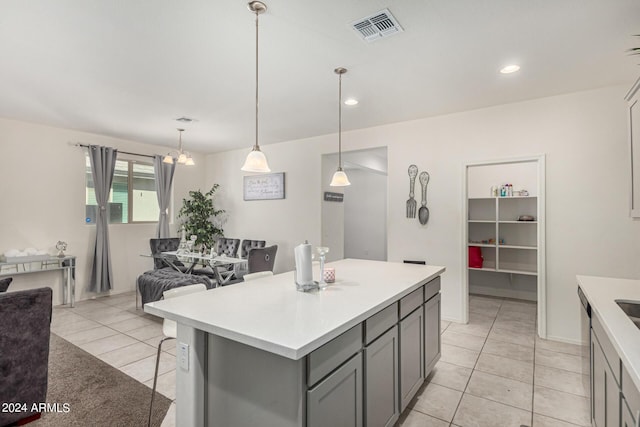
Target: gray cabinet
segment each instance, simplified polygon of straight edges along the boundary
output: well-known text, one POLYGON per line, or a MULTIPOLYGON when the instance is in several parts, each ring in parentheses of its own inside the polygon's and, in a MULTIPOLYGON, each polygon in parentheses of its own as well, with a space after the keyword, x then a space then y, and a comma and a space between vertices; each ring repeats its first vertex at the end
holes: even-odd
POLYGON ((633 382, 625 366, 622 366, 622 377, 621 381, 622 397, 621 409, 623 422, 622 427, 637 427, 640 423, 640 393, 633 382))
POLYGON ((421 306, 399 322, 400 336, 400 405, 402 411, 405 409, 422 384, 425 378, 424 371, 424 314, 421 306))
POLYGON ((619 366, 619 358, 615 357, 614 360, 608 361, 605 350, 609 344, 604 336, 602 344, 599 340, 599 336, 592 329, 592 334, 591 338, 592 344, 592 375, 593 393, 592 397, 593 401, 592 414, 595 427, 616 427, 620 426, 620 407, 621 399, 620 388, 616 380, 611 364, 619 366))
POLYGON ((441 356, 441 339, 440 330, 441 308, 441 298, 439 293, 436 294, 424 304, 424 354, 424 376, 426 377, 431 371, 441 356))
POLYGON ((603 352, 595 338, 595 335, 592 330, 591 339, 592 347, 591 351, 592 357, 592 417, 595 427, 606 427, 606 361, 603 352))
MULTIPOLYGON (((364 349, 365 395, 365 426, 370 427, 389 427, 394 425, 400 414, 398 394, 398 345, 398 327, 394 326, 364 349)), ((334 424, 326 424, 333 426, 334 424)))
POLYGON ((362 396, 362 353, 358 353, 347 362, 307 392, 307 427, 325 427, 329 426, 352 427, 363 427, 362 396))
POLYGON ((633 416, 631 413, 631 411, 628 406, 625 399, 623 398, 621 406, 622 416, 622 422, 621 427, 636 427, 633 416))

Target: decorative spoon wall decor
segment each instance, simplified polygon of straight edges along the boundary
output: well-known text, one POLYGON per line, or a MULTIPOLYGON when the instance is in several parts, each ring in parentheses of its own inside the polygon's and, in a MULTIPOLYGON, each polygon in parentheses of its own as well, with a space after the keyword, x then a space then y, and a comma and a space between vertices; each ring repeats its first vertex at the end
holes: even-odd
POLYGON ((421 206, 418 213, 418 218, 421 225, 425 225, 428 221, 429 217, 429 210, 426 205, 427 203, 427 185, 431 176, 426 172, 422 172, 419 176, 420 183, 422 188, 422 193, 421 206))

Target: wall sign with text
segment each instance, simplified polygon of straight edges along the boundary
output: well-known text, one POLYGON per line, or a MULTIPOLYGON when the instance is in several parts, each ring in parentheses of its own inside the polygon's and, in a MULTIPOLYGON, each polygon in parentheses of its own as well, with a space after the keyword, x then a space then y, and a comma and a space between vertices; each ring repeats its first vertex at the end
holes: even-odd
POLYGON ((274 173, 272 174, 267 174, 244 176, 243 190, 244 201, 259 200, 285 199, 284 173, 274 173))
POLYGON ((341 202, 343 202, 344 197, 344 193, 328 192, 324 192, 324 201, 341 202))

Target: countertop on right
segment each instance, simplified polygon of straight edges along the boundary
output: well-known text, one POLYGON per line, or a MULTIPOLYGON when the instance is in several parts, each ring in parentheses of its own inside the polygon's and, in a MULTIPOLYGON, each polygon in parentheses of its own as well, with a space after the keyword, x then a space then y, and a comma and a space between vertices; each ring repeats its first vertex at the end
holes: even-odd
POLYGON ((604 329, 618 353, 623 364, 629 373, 636 387, 640 390, 640 331, 617 304, 616 300, 636 301, 640 303, 640 280, 577 275, 577 280, 580 287, 589 301, 592 309, 601 321, 604 329))

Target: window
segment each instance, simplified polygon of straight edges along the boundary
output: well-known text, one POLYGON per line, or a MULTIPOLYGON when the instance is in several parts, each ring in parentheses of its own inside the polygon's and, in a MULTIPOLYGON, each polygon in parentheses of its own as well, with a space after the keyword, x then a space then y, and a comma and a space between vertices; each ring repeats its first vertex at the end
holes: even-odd
MULTIPOLYGON (((108 201, 108 213, 109 223, 127 223, 158 222, 159 210, 155 187, 154 165, 130 160, 116 160, 114 175, 108 201)), ((91 170, 90 159, 86 155, 86 224, 95 223, 97 207, 94 185, 91 170)))

